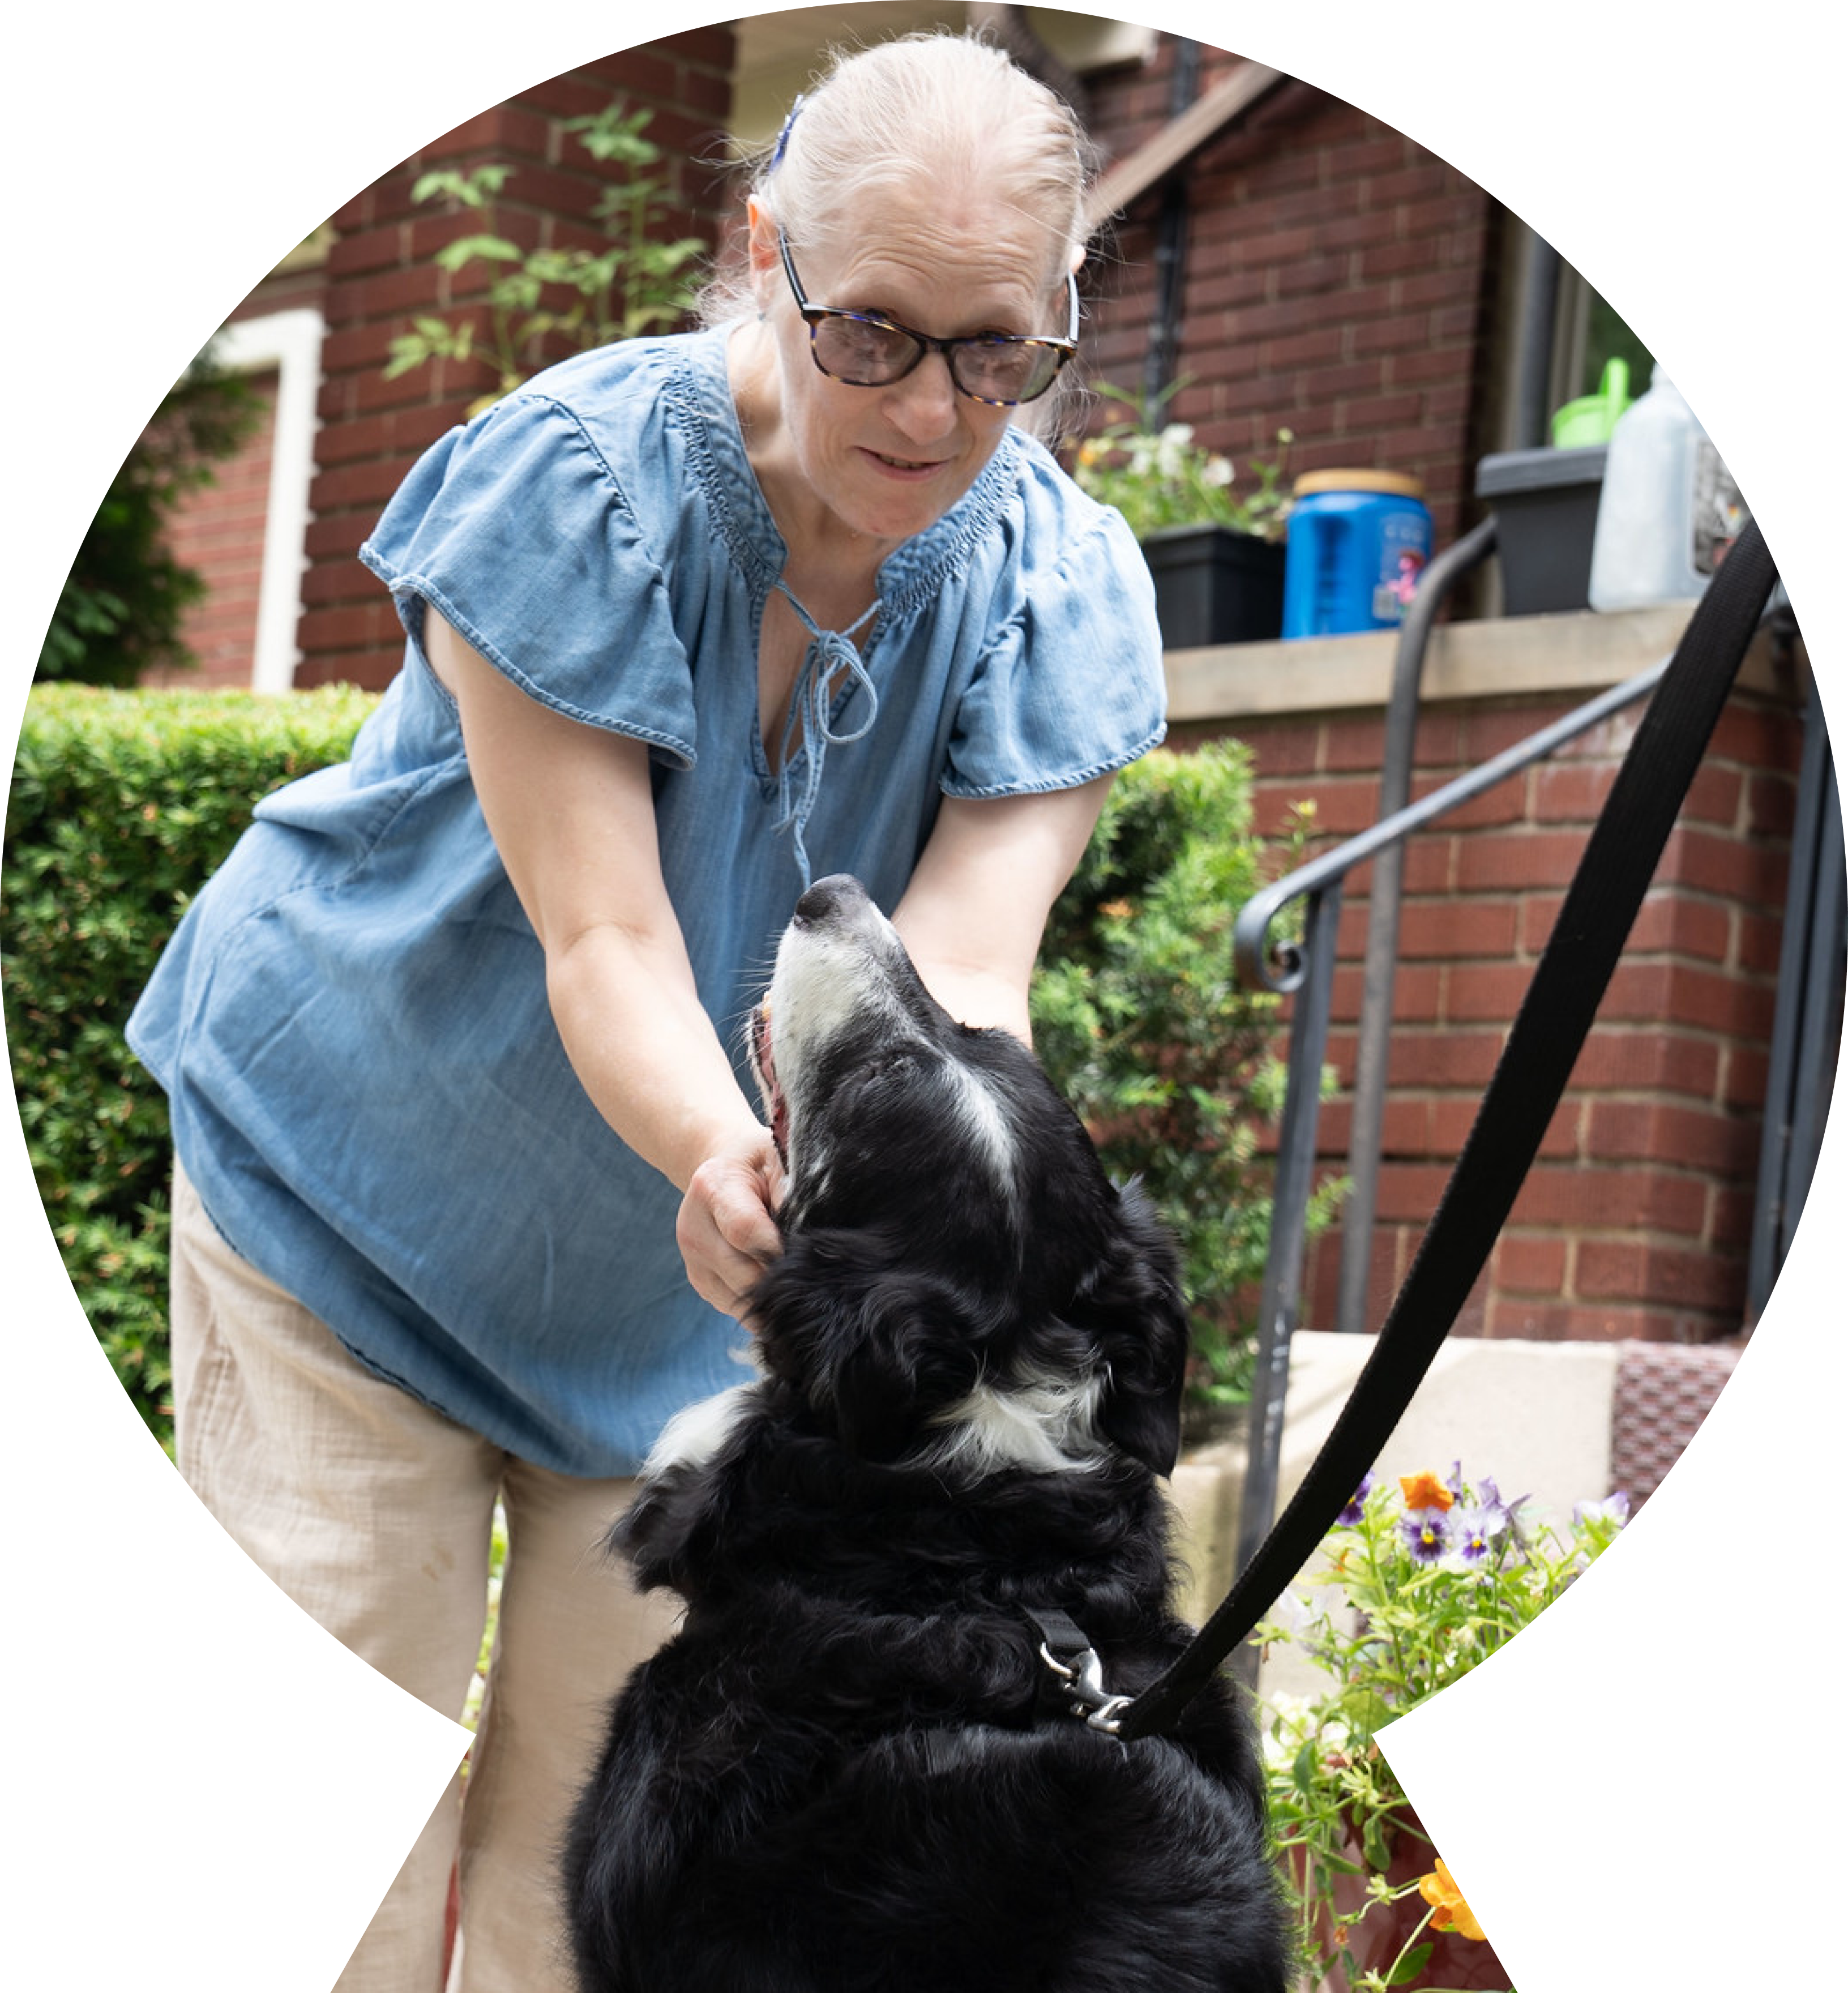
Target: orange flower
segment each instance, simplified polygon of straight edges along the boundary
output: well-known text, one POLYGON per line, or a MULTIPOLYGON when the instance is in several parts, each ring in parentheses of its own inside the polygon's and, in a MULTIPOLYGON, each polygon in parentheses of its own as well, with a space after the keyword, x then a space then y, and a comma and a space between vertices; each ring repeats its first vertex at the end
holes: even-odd
POLYGON ((1419 1885, 1421 1896, 1432 1907, 1431 1929, 1440 1932, 1453 1930, 1467 1939, 1484 1940, 1484 1932, 1456 1885, 1443 1858, 1436 1858, 1433 1872, 1420 1878, 1419 1885))
POLYGON ((1455 1498, 1433 1473, 1427 1470, 1415 1475, 1399 1477, 1405 1503, 1409 1509, 1436 1509, 1446 1511, 1452 1506, 1455 1498))

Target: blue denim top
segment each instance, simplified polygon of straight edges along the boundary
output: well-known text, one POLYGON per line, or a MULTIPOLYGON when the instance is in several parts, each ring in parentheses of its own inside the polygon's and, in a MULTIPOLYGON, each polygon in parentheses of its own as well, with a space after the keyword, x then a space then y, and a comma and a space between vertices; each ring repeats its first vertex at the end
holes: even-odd
POLYGON ((740 1329, 688 1287, 674 1236, 679 1194, 601 1120, 569 1065, 547 1007, 541 952, 500 863, 471 786, 455 706, 422 649, 426 603, 531 696, 577 720, 651 746, 661 863, 705 1007, 745 1075, 741 1029, 808 873, 853 872, 890 911, 933 827, 940 795, 990 798, 1074 786, 1141 755, 1163 733, 1160 646, 1146 565, 1119 518, 1084 497, 1035 441, 1012 429, 964 499, 886 560, 861 650, 819 631, 798 688, 810 710, 788 766, 774 773, 758 733, 757 631, 785 551, 749 465, 729 390, 723 330, 606 348, 564 363, 431 448, 405 480, 360 556, 389 586, 409 638, 404 666, 357 737, 350 760, 277 791, 180 923, 129 1024, 130 1044, 169 1093, 176 1151, 229 1243, 319 1316, 365 1365, 521 1457, 575 1475, 630 1474, 675 1410, 736 1379, 740 1329), (818 692, 851 663, 824 715, 818 692))

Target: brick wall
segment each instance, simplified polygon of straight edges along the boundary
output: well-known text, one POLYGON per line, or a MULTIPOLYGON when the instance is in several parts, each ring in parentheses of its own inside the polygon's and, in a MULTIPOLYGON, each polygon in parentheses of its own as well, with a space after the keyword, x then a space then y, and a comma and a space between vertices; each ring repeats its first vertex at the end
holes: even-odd
POLYGON ((251 682, 274 432, 274 408, 278 377, 274 369, 248 379, 266 408, 250 437, 234 456, 215 467, 213 484, 184 495, 168 522, 165 539, 175 560, 201 574, 208 591, 183 619, 181 636, 198 660, 196 668, 149 672, 143 682, 202 689, 248 687, 251 682))
POLYGON ((698 29, 611 56, 538 85, 442 135, 350 201, 336 216, 323 300, 327 324, 304 598, 298 685, 343 680, 374 688, 388 682, 401 659, 401 634, 388 596, 354 556, 403 475, 422 450, 463 418, 471 400, 494 385, 485 364, 438 362, 388 382, 382 375, 393 337, 408 329, 410 315, 478 305, 487 279, 477 265, 449 279, 430 260, 438 248, 479 224, 412 203, 411 190, 421 174, 437 165, 463 170, 494 160, 517 168, 497 205, 496 228, 521 245, 599 246, 605 238, 589 217, 605 173, 563 128, 565 121, 601 111, 616 94, 655 111, 646 136, 664 148, 678 206, 664 220, 664 235, 714 237, 722 194, 718 176, 700 161, 716 154, 729 102, 733 32, 721 26, 698 29))
MULTIPOLYGON (((1301 82, 1289 81, 1202 152, 1188 171, 1184 309, 1174 374, 1187 382, 1170 405, 1174 417, 1194 423, 1201 442, 1238 460, 1274 454, 1278 429, 1293 430, 1290 471, 1378 467, 1422 478, 1440 545, 1460 531, 1471 484, 1486 340, 1496 285, 1493 203, 1474 183, 1391 128, 1301 82)), ((1136 392, 1155 304, 1153 193, 1121 223, 1087 350, 1093 375, 1136 392)), ((1163 36, 1152 62, 1132 73, 1096 80, 1092 90, 1092 134, 1111 159, 1123 157, 1166 120, 1173 45, 1163 36)), ((1200 88, 1208 90, 1237 59, 1204 50, 1200 88)))
MULTIPOLYGON (((1728 706, 1534 1169, 1458 1325, 1464 1332, 1532 1338, 1701 1342, 1740 1332, 1801 726, 1787 704, 1743 692, 1728 706)), ((1457 1156, 1583 845, 1637 720, 1632 709, 1450 816, 1409 845, 1367 1318, 1382 1321, 1457 1156)), ((1375 821, 1383 723, 1377 713, 1240 723, 1256 757, 1262 822, 1278 829, 1290 802, 1313 798, 1320 830, 1344 836, 1375 821)), ((1415 793, 1422 794, 1525 737, 1567 709, 1563 703, 1482 703, 1435 709, 1419 723, 1415 793)), ((1337 959, 1329 1055, 1343 1089, 1351 1085, 1370 867, 1351 876, 1337 959)), ((1304 1327, 1334 1327, 1340 1235, 1334 1232, 1313 1251, 1303 1302, 1304 1327)), ((1344 1092, 1324 1105, 1319 1144, 1327 1174, 1344 1167, 1351 1106, 1344 1092)))

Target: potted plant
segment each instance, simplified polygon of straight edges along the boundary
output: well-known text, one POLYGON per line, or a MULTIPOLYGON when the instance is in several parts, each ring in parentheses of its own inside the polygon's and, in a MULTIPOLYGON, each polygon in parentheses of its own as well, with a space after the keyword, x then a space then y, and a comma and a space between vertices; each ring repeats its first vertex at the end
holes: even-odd
POLYGON ((1286 525, 1290 501, 1281 483, 1291 432, 1280 429, 1276 459, 1251 460, 1256 484, 1248 494, 1235 491, 1236 473, 1230 458, 1202 448, 1187 422, 1159 421, 1163 405, 1181 382, 1163 395, 1141 405, 1122 391, 1105 385, 1098 390, 1105 398, 1139 408, 1136 415, 1113 421, 1078 446, 1073 473, 1083 490, 1120 511, 1141 544, 1155 582, 1158 614, 1165 644, 1174 648, 1276 638, 1282 630, 1286 525))
POLYGON ((1324 1541, 1325 1563, 1310 1593, 1286 1592, 1256 1635, 1262 1643, 1289 1642, 1327 1680, 1308 1696, 1268 1695, 1261 1715, 1271 1821, 1299 1912, 1296 1932, 1306 1981, 1322 1993, 1381 1993, 1389 1987, 1482 1993, 1512 1984, 1375 1741, 1375 1730, 1460 1677, 1533 1619, 1614 1540, 1629 1513, 1624 1496, 1576 1506, 1569 1524, 1530 1523, 1521 1513, 1529 1498, 1505 1501, 1491 1477, 1467 1483, 1458 1464, 1447 1480, 1426 1472, 1377 1487, 1370 1475, 1324 1541))

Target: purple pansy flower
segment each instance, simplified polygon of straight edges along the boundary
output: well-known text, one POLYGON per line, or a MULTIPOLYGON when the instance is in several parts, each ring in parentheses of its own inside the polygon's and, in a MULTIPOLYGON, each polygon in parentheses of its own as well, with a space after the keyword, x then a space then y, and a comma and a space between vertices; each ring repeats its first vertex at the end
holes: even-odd
POLYGON ((1506 1527, 1507 1511, 1484 1504, 1467 1506, 1459 1502, 1444 1517, 1451 1553, 1468 1566, 1479 1564, 1488 1555, 1494 1538, 1506 1527))
POLYGON ((1630 1502, 1627 1492, 1620 1489, 1600 1502, 1583 1502, 1575 1505, 1572 1516, 1575 1525, 1600 1520, 1612 1520, 1621 1526, 1628 1522, 1630 1513, 1630 1502))
POLYGON ((1370 1471, 1364 1475, 1359 1486, 1348 1503, 1340 1513, 1337 1520, 1339 1525, 1348 1526, 1357 1526, 1362 1519, 1365 1501, 1374 1485, 1374 1475, 1370 1471))
POLYGON ((1443 1555, 1448 1543, 1448 1517, 1446 1511, 1434 1507, 1408 1511, 1399 1525, 1410 1554, 1416 1561, 1426 1564, 1436 1562, 1443 1555))

